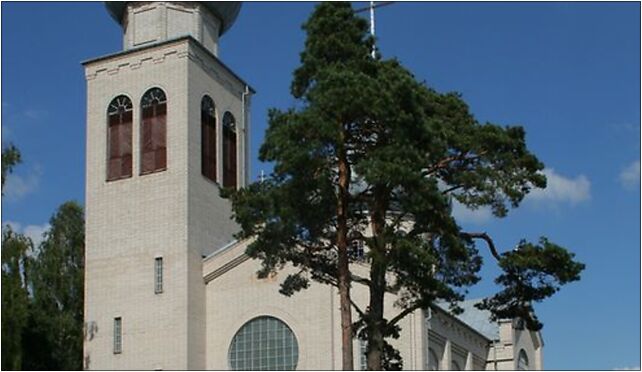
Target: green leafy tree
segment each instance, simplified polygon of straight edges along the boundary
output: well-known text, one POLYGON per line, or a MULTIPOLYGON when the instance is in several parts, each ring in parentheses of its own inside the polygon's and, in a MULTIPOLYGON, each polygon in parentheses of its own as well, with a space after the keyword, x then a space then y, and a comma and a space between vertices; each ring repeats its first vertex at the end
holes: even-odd
POLYGON ((18 149, 12 144, 9 144, 6 148, 2 150, 2 155, 1 164, 2 168, 1 179, 1 186, 4 190, 5 181, 7 176, 12 172, 14 167, 21 162, 21 155, 18 149))
POLYGON ((27 254, 32 249, 32 243, 30 239, 15 232, 8 225, 3 227, 2 236, 2 353, 2 370, 19 370, 23 368, 22 361, 25 356, 23 352, 23 334, 28 323, 29 307, 29 298, 24 274, 29 262, 27 254))
MULTIPOLYGON (((2 227, 2 252, 1 256, 2 268, 2 362, 2 370, 17 370, 22 368, 23 351, 22 344, 22 336, 28 321, 29 298, 26 286, 25 270, 29 260, 27 254, 32 248, 32 242, 24 236, 14 231, 7 225, 2 227)), ((21 160, 19 151, 13 144, 2 150, 2 191, 4 187, 6 178, 21 160)))
POLYGON ((298 270, 284 279, 280 291, 288 296, 309 286, 310 280, 339 287, 343 336, 343 369, 352 369, 352 332, 367 341, 368 369, 398 369, 403 366, 399 354, 385 339, 399 337, 399 321, 415 310, 428 308, 438 301, 450 301, 453 312, 458 312, 457 302, 463 299, 467 288, 480 280, 478 273, 483 262, 475 242, 481 240, 487 245, 503 272, 496 280, 503 290, 480 304, 498 318, 520 316, 531 330, 541 329, 531 305, 552 295, 564 284, 577 280, 584 266, 574 261, 571 253, 543 238, 536 244, 521 241, 517 250, 500 253, 487 233, 463 231, 451 214, 454 200, 472 209, 489 206, 496 217, 504 217, 510 208, 516 208, 533 187, 545 188, 544 165, 526 148, 524 128, 477 122, 458 93, 438 93, 419 81, 396 61, 369 57, 372 46, 365 21, 355 16, 349 3, 321 3, 304 26, 308 38, 290 90, 299 103, 296 108, 283 111, 272 109, 269 113, 269 125, 259 159, 275 163, 271 178, 235 192, 223 192, 232 198, 234 217, 243 229, 238 237, 257 237, 247 248, 247 254, 262 261, 261 277, 290 265, 298 270), (369 274, 362 278, 349 268, 356 257, 349 250, 354 242, 366 245, 369 274), (368 286, 369 302, 363 309, 350 299, 350 286, 355 282, 368 286), (396 316, 384 317, 384 296, 395 295, 396 316), (360 318, 351 322, 350 303, 360 318))
POLYGON ((45 235, 45 239, 40 246, 37 257, 30 266, 29 281, 33 296, 32 319, 29 336, 31 343, 48 352, 34 350, 34 359, 30 367, 35 369, 78 370, 82 369, 84 276, 84 213, 82 208, 77 202, 66 202, 60 206, 50 221, 50 228, 45 235))

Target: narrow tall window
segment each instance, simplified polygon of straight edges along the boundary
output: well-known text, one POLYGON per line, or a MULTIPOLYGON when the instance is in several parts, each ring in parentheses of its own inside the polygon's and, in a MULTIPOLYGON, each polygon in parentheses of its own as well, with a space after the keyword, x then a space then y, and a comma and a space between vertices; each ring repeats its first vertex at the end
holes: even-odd
POLYGON ((118 354, 122 353, 122 321, 121 317, 117 317, 115 318, 114 319, 114 327, 113 350, 114 354, 118 354))
POLYGON ((518 355, 517 370, 529 370, 529 362, 528 357, 526 353, 523 349, 521 349, 518 355))
POLYGON ((167 102, 165 93, 159 88, 152 88, 145 93, 141 102, 142 115, 141 132, 141 174, 150 173, 166 169, 167 165, 166 132, 167 102))
POLYGON ((216 182, 216 127, 215 106, 213 100, 207 95, 203 97, 201 104, 201 115, 202 165, 202 174, 209 179, 216 182))
POLYGON ((122 95, 113 99, 109 105, 107 114, 108 118, 107 149, 107 180, 110 181, 124 178, 131 177, 132 173, 132 128, 133 108, 131 100, 127 97, 122 95))
POLYGON ((234 116, 229 112, 225 112, 223 119, 223 186, 236 188, 237 184, 237 141, 236 124, 234 116))
POLYGON ((348 251, 348 254, 351 259, 355 261, 365 261, 364 241, 355 239, 351 241, 351 245, 348 251))
POLYGON ((163 258, 161 257, 156 257, 155 260, 155 293, 158 294, 163 292, 163 258))
POLYGON ((359 370, 363 371, 367 370, 367 341, 362 339, 359 339, 359 370))

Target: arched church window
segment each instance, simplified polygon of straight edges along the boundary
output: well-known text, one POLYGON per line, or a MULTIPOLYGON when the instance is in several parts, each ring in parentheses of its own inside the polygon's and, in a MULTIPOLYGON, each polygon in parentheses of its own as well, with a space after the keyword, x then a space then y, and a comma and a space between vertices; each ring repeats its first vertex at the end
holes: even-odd
POLYGON ((243 325, 233 338, 228 353, 229 364, 232 370, 295 370, 298 362, 298 345, 296 337, 288 326, 279 319, 268 316, 262 316, 253 319, 243 325))
POLYGON ((523 349, 521 349, 518 355, 517 370, 529 370, 529 362, 528 357, 526 353, 523 349))
POLYGON ((223 119, 223 186, 236 188, 237 184, 237 131, 235 117, 229 112, 225 112, 223 119))
POLYGON ((362 339, 359 339, 359 346, 358 365, 358 369, 362 371, 368 370, 367 369, 367 341, 362 339))
POLYGON ((463 370, 459 364, 455 361, 453 360, 451 363, 451 370, 456 371, 463 371, 463 370))
POLYGON ((201 140, 202 144, 201 148, 202 152, 202 175, 216 182, 216 128, 215 105, 213 100, 209 96, 205 95, 202 99, 201 104, 201 140))
POLYGON ((133 110, 132 101, 127 97, 122 95, 113 99, 108 107, 107 114, 108 119, 107 148, 107 179, 108 181, 131 177, 132 175, 132 130, 133 110))
POLYGON ((435 371, 439 370, 439 359, 435 351, 431 348, 429 348, 428 357, 428 366, 427 370, 435 371))
POLYGON ((141 132, 141 174, 150 173, 166 169, 167 163, 166 135, 167 101, 164 91, 159 88, 152 88, 143 95, 141 102, 142 115, 141 132))

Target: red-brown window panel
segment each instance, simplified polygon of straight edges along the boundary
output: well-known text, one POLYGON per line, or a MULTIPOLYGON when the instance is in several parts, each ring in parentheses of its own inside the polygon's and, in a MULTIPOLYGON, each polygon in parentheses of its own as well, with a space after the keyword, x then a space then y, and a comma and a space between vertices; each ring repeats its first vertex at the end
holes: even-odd
POLYGON ((167 117, 167 105, 164 92, 158 88, 152 88, 143 97, 142 103, 141 144, 141 174, 149 173, 164 170, 167 166, 166 125, 167 117))
POLYGON ((132 120, 133 116, 132 105, 128 97, 124 96, 118 96, 110 104, 108 110, 108 139, 107 180, 111 181, 123 178, 131 177, 132 173, 132 120))
POLYGON ((223 186, 237 188, 237 144, 236 123, 234 118, 231 113, 226 112, 223 119, 223 186))
POLYGON ((202 142, 201 146, 202 154, 201 158, 202 174, 209 179, 216 181, 216 127, 215 106, 213 100, 208 96, 204 96, 201 103, 201 136, 202 142))

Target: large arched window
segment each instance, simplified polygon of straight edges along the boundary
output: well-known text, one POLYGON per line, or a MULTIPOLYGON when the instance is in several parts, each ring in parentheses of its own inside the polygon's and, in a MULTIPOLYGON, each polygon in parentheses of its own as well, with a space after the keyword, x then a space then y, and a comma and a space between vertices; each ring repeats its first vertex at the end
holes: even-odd
POLYGON ((429 348, 427 366, 427 370, 435 371, 439 370, 439 359, 435 351, 431 348, 429 348))
POLYGON ((107 181, 115 180, 132 176, 132 132, 133 108, 131 100, 127 97, 122 95, 113 99, 109 105, 107 112, 108 119, 107 148, 107 181))
POLYGON ((205 95, 202 99, 201 106, 201 137, 202 143, 201 147, 202 153, 202 174, 206 177, 216 182, 216 127, 215 106, 213 101, 209 96, 205 95))
POLYGON ((253 319, 243 325, 233 338, 228 353, 229 364, 232 370, 296 370, 298 359, 298 344, 295 336, 287 325, 278 319, 267 316, 262 316, 253 319))
POLYGON ((453 360, 451 363, 451 370, 456 371, 463 371, 463 370, 459 364, 455 361, 453 360))
POLYGON ((223 119, 223 186, 236 188, 237 184, 237 141, 236 122, 234 116, 229 112, 225 112, 223 119))
POLYGON ((166 132, 167 102, 165 93, 159 88, 152 88, 145 93, 141 101, 142 116, 141 131, 141 175, 166 169, 167 165, 166 132))
POLYGON ((523 349, 521 349, 518 355, 517 370, 529 370, 529 362, 528 357, 526 353, 523 349))

